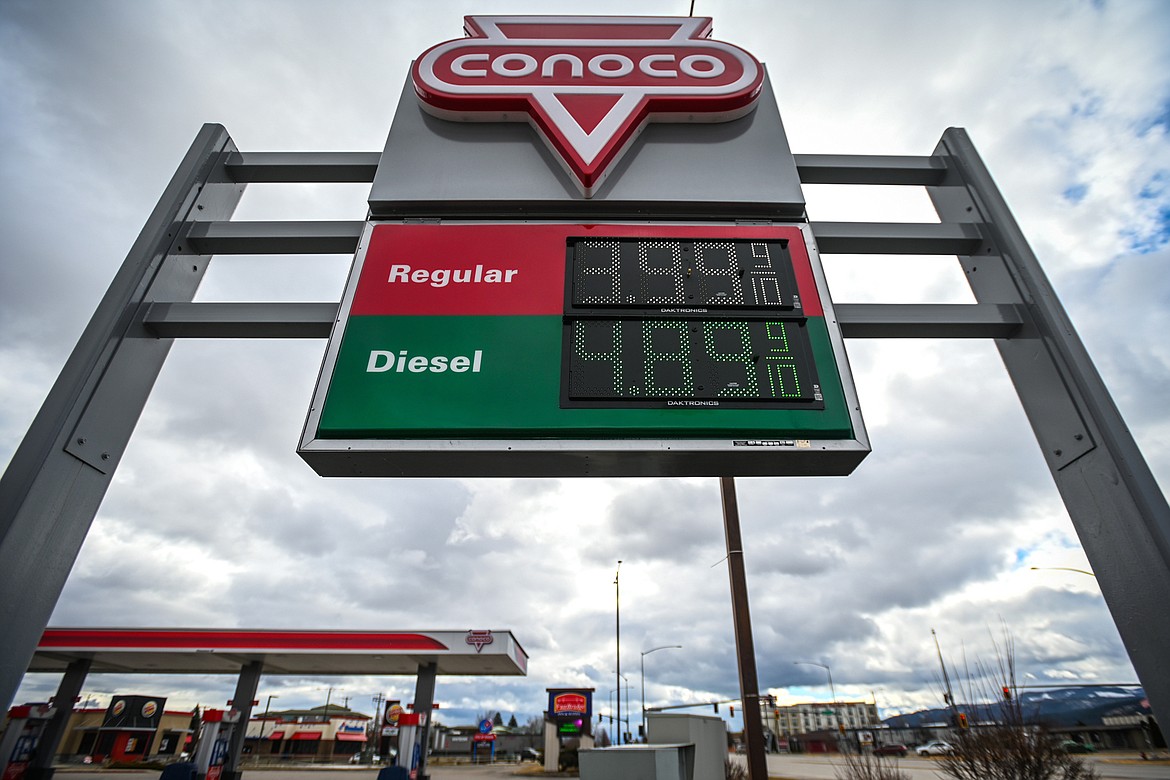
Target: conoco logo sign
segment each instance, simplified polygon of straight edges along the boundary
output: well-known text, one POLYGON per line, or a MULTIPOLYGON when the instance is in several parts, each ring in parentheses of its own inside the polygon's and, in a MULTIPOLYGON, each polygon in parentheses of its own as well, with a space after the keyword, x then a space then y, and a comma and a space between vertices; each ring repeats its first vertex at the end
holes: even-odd
POLYGON ((763 81, 763 66, 748 53, 730 44, 709 40, 712 19, 661 17, 508 17, 468 16, 464 21, 469 38, 445 42, 426 51, 413 65, 413 82, 425 111, 445 119, 463 121, 530 121, 588 196, 592 195, 612 166, 648 121, 681 122, 718 122, 739 118, 753 109, 763 81))
POLYGON ((466 643, 475 647, 477 653, 480 653, 485 645, 492 644, 494 640, 490 630, 469 630, 465 638, 466 643))

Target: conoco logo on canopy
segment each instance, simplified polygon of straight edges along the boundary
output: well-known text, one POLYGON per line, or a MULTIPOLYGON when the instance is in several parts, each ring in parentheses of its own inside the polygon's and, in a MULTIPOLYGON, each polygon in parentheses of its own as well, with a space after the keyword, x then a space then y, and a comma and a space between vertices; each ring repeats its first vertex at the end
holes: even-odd
POLYGON ((593 194, 610 168, 648 121, 683 122, 718 122, 739 118, 753 109, 763 81, 763 68, 755 58, 738 47, 710 39, 711 18, 641 17, 529 17, 469 16, 464 19, 468 38, 438 44, 418 58, 413 67, 413 82, 425 111, 445 119, 468 121, 531 121, 588 197, 593 194))

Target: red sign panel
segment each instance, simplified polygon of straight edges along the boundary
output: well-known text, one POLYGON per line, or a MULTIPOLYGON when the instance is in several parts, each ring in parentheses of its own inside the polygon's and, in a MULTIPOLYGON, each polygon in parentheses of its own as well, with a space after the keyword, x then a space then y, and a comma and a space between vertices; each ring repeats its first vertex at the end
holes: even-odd
POLYGON ((518 17, 468 16, 464 22, 469 38, 441 43, 418 57, 412 71, 413 84, 424 109, 441 118, 464 121, 530 121, 561 160, 588 198, 648 121, 685 122, 729 121, 752 111, 763 82, 763 68, 752 55, 730 44, 710 40, 711 18, 675 17, 518 17))
MULTIPOLYGON (((657 237, 663 232, 660 227, 640 225, 523 224, 412 225, 388 224, 374 227, 349 316, 385 316, 562 315, 564 311, 565 264, 559 260, 564 257, 567 238, 657 237)), ((788 249, 795 256, 794 272, 806 316, 821 316, 823 312, 801 235, 792 228, 741 226, 735 228, 703 226, 672 226, 671 235, 677 238, 789 238, 788 249)))
POLYGON ((587 712, 587 700, 585 696, 578 694, 561 694, 553 698, 553 715, 568 714, 579 715, 587 712))

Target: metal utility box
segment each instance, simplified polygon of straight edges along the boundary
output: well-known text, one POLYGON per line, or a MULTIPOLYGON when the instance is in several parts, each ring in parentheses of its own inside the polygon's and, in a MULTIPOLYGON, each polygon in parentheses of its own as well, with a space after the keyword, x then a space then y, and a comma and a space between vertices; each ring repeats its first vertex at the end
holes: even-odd
POLYGON ((695 744, 659 744, 655 745, 628 745, 578 751, 581 780, 691 780, 699 776, 694 774, 695 763, 695 744))
POLYGON ((719 717, 683 714, 647 713, 647 738, 651 746, 687 743, 694 745, 694 780, 722 780, 725 776, 725 765, 727 754, 727 735, 725 722, 719 717))

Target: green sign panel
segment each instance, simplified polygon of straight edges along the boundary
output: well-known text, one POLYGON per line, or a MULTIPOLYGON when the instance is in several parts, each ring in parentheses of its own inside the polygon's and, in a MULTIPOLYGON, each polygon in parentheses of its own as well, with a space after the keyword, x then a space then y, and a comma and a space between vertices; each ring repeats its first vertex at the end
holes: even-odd
POLYGON ((826 313, 822 276, 811 260, 800 226, 499 224, 373 224, 369 225, 358 253, 299 451, 322 474, 382 475, 499 474, 513 475, 847 473, 868 451, 839 336, 826 313))

